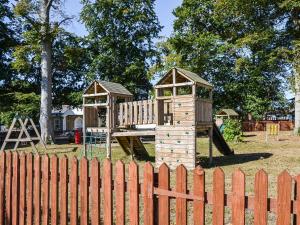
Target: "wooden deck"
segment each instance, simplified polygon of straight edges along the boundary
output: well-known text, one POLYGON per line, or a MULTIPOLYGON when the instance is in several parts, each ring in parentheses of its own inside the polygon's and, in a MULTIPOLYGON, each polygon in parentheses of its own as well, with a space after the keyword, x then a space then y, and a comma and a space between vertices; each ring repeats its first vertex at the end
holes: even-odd
POLYGON ((112 137, 123 137, 127 136, 125 137, 141 136, 155 136, 155 131, 153 130, 144 130, 138 131, 134 130, 136 131, 130 131, 118 132, 114 132, 112 135, 112 137))

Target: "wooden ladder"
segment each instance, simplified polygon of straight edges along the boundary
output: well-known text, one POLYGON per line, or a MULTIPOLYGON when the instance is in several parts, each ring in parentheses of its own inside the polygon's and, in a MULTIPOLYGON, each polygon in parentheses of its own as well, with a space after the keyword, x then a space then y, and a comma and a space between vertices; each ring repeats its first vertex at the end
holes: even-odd
POLYGON ((127 155, 132 155, 135 157, 140 158, 149 157, 149 155, 143 144, 140 139, 140 137, 134 136, 117 136, 116 139, 124 151, 127 155))

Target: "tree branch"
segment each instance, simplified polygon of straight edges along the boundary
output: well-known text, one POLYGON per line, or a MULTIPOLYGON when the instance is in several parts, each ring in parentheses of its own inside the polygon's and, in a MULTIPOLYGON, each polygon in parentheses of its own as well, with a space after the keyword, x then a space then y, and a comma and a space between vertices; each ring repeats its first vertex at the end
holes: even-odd
POLYGON ((46 8, 47 12, 51 11, 50 10, 51 5, 52 7, 53 0, 48 0, 48 2, 46 8))
POLYGON ((60 26, 67 21, 72 19, 75 17, 67 17, 65 18, 59 22, 57 22, 57 26, 59 27, 60 26))

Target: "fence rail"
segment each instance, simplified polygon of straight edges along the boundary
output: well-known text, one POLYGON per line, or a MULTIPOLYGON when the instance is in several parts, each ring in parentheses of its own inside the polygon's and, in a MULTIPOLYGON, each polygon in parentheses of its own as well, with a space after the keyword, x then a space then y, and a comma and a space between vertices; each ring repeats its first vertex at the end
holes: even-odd
POLYGON ((224 225, 224 211, 225 207, 231 208, 232 225, 245 225, 245 208, 254 212, 254 225, 260 225, 267 224, 269 211, 277 215, 277 224, 281 225, 296 224, 300 224, 300 196, 296 194, 300 192, 300 175, 293 178, 285 171, 278 176, 277 185, 277 198, 268 198, 268 174, 261 169, 255 174, 254 195, 245 195, 245 174, 239 169, 232 174, 232 191, 225 194, 224 172, 219 168, 215 169, 213 176, 213 185, 212 192, 205 192, 205 171, 198 166, 193 172, 193 179, 191 191, 187 189, 188 175, 184 165, 176 168, 176 185, 172 188, 170 184, 170 170, 165 164, 161 165, 156 174, 150 162, 145 164, 143 170, 143 182, 141 183, 139 177, 139 166, 134 162, 129 163, 127 172, 124 164, 119 160, 114 168, 109 160, 105 160, 101 168, 99 162, 95 159, 89 161, 84 158, 79 161, 75 158, 41 156, 29 154, 22 154, 7 152, 2 152, 0 158, 0 224, 29 224, 52 224, 80 224, 84 225, 88 224, 97 225, 102 224, 109 225, 114 224, 123 225, 127 223, 151 225, 155 224, 168 225, 171 219, 170 199, 175 199, 176 203, 175 210, 175 215, 176 224, 186 225, 188 220, 188 212, 187 201, 192 202, 193 223, 197 225, 203 225, 205 221, 205 212, 207 204, 212 205, 212 225, 224 225), (143 218, 141 221, 140 212, 143 218))

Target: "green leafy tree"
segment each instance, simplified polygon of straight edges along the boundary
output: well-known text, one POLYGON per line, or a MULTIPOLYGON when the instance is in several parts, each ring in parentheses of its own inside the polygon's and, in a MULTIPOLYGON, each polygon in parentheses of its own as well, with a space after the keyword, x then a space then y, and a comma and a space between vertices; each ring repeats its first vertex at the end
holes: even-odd
POLYGON ((290 19, 289 13, 275 0, 271 1, 257 0, 250 2, 246 2, 242 0, 233 1, 225 0, 216 1, 204 0, 183 0, 182 5, 174 10, 176 18, 174 25, 174 33, 168 41, 173 49, 181 56, 181 65, 199 74, 209 81, 214 84, 214 100, 216 108, 234 108, 245 115, 249 112, 257 115, 274 107, 276 102, 282 99, 286 85, 286 78, 291 75, 289 57, 291 45, 291 37, 286 20, 290 19), (259 107, 251 107, 254 105, 259 107))
POLYGON ((61 10, 62 1, 58 0, 21 0, 16 3, 14 10, 15 14, 23 26, 21 42, 15 49, 14 54, 15 60, 13 64, 14 68, 21 74, 22 79, 17 81, 35 90, 34 92, 40 94, 40 116, 41 136, 44 141, 48 140, 52 133, 51 120, 51 112, 53 103, 53 99, 59 104, 70 95, 79 92, 80 84, 82 81, 82 69, 85 65, 83 61, 84 54, 83 54, 80 41, 77 37, 64 31, 61 26, 72 18, 64 15, 61 10), (38 87, 41 91, 36 91, 38 87))
POLYGON ((100 79, 117 82, 125 85, 132 93, 136 94, 147 93, 151 86, 149 80, 149 75, 147 72, 152 61, 156 59, 157 53, 153 43, 153 39, 158 37, 158 34, 161 28, 154 10, 154 0, 137 0, 133 1, 129 0, 116 0, 112 1, 102 0, 94 1, 86 0, 82 0, 83 5, 83 9, 81 13, 81 18, 85 25, 89 33, 88 38, 89 48, 88 46, 91 62, 89 66, 89 75, 90 79, 100 79))

